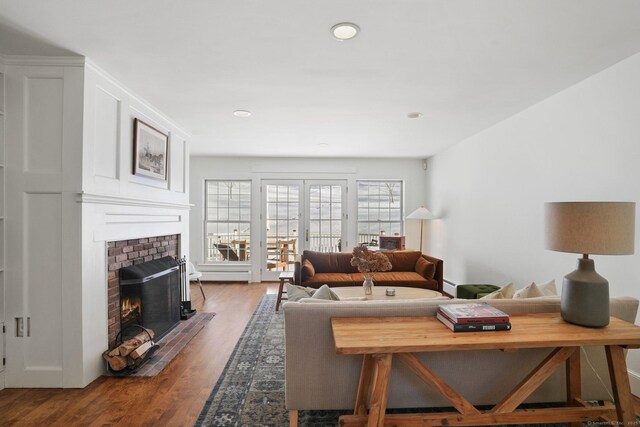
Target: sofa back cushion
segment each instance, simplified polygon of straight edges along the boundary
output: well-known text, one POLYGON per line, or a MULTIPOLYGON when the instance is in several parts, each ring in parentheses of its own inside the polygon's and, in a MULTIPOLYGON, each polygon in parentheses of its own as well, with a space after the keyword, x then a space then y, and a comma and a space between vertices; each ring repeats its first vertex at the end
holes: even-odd
POLYGON ((303 260, 309 260, 313 266, 315 273, 358 273, 357 267, 351 266, 350 261, 352 257, 352 253, 340 253, 330 252, 328 253, 305 250, 303 253, 303 260))
POLYGON ((416 263, 421 256, 421 252, 417 251, 398 251, 394 252, 383 252, 389 259, 392 265, 391 272, 405 272, 409 271, 411 272, 415 271, 416 263))

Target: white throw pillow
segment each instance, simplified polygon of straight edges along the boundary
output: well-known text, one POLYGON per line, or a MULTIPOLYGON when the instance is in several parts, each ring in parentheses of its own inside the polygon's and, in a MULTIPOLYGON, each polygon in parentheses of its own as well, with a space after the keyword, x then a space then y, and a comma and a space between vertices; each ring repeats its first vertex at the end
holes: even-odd
POLYGON ((514 292, 513 287, 513 283, 510 283, 500 289, 493 292, 479 299, 511 299, 513 296, 514 292))
POLYGON ((531 283, 531 284, 522 289, 515 292, 512 299, 523 299, 528 298, 541 297, 545 295, 543 293, 535 283, 531 283))
POLYGON ((546 283, 542 284, 536 284, 537 287, 544 296, 556 296, 558 295, 556 286, 555 281, 553 278, 552 280, 546 283))

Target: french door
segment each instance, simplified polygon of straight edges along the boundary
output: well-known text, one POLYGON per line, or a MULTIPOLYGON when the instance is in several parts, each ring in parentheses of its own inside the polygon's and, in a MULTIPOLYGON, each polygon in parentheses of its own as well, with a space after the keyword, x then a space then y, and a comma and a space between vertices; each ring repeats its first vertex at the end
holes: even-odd
POLYGON ((262 237, 261 241, 262 255, 261 280, 276 280, 281 271, 293 271, 295 256, 305 250, 310 250, 326 252, 341 251, 346 233, 346 180, 263 180, 261 185, 262 197, 262 237))

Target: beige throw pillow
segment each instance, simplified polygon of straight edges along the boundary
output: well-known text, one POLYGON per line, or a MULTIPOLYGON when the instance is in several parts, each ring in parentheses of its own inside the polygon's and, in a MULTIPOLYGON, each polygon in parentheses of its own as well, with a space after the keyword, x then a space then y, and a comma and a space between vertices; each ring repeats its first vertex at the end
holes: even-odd
POLYGON ((521 299, 539 297, 545 296, 535 283, 531 283, 531 284, 522 289, 515 292, 512 299, 521 299))
POLYGON ((324 285, 323 285, 313 293, 312 298, 315 299, 319 299, 337 301, 339 300, 339 298, 326 284, 324 285))
POLYGON ((286 289, 288 301, 294 302, 299 300, 303 298, 309 298, 315 293, 315 289, 298 286, 290 284, 286 284, 286 289))
POLYGON ((542 284, 536 284, 536 285, 540 291, 544 296, 557 296, 558 294, 556 286, 555 281, 553 278, 552 280, 546 283, 542 284))
POLYGON ((555 283, 555 279, 543 284, 537 284, 533 282, 528 286, 514 293, 513 299, 532 298, 552 296, 558 296, 557 291, 555 283))
POLYGON ((511 299, 513 296, 514 292, 513 287, 513 283, 510 283, 500 289, 493 292, 479 299, 511 299))

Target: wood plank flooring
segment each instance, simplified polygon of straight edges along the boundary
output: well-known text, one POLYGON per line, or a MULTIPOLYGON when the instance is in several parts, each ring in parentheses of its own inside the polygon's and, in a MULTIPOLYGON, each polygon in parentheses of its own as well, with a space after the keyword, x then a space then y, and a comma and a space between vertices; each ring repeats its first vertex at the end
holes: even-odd
POLYGON ((277 283, 247 284, 222 284, 206 283, 204 287, 207 300, 203 301, 200 291, 192 285, 193 307, 201 311, 218 313, 162 373, 153 378, 99 378, 83 389, 7 389, 0 391, 0 426, 38 426, 192 426, 197 418, 262 295, 266 293, 277 293, 277 283))
MULTIPOLYGON (((203 286, 208 299, 204 302, 198 289, 192 285, 193 307, 201 311, 218 313, 161 374, 153 378, 115 378, 101 377, 83 389, 7 389, 0 391, 0 426, 192 426, 216 382, 263 293, 277 293, 277 283, 248 284, 220 284, 208 283, 203 286)), ((640 399, 635 398, 636 413, 640 414, 640 399)))

